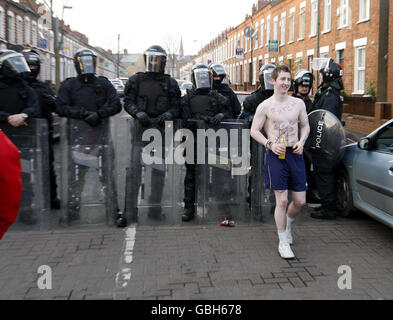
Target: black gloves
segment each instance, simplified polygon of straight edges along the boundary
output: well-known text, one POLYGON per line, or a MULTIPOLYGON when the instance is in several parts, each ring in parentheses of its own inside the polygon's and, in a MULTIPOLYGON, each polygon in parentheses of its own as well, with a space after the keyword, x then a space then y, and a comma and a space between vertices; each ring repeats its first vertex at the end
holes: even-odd
POLYGON ((97 126, 101 123, 101 119, 97 113, 98 112, 89 112, 87 116, 83 119, 90 125, 93 126, 97 126))
POLYGON ((220 123, 224 118, 225 117, 224 114, 220 113, 218 113, 218 114, 211 118, 210 121, 211 124, 216 125, 220 124, 220 123))
POLYGON ((46 94, 42 94, 41 96, 43 100, 46 105, 55 106, 56 104, 56 100, 55 96, 50 95, 51 94, 46 94))
POLYGON ((135 118, 141 122, 141 124, 146 126, 151 124, 151 122, 152 122, 150 118, 146 112, 138 112, 135 116, 135 118))
POLYGON ((165 121, 173 120, 171 119, 173 118, 171 113, 167 112, 164 113, 157 117, 157 120, 160 125, 162 125, 166 122, 165 121))

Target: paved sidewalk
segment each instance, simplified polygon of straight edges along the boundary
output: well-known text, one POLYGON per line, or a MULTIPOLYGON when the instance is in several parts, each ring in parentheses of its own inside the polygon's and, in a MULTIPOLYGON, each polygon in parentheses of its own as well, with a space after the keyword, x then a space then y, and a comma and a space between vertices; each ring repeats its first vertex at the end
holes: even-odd
POLYGON ((169 227, 130 226, 124 230, 111 227, 93 227, 65 229, 46 232, 9 232, 0 243, 0 299, 177 299, 359 299, 393 299, 393 231, 378 222, 363 216, 352 219, 339 218, 335 221, 317 221, 309 217, 309 209, 305 209, 293 226, 295 260, 287 261, 280 258, 277 251, 277 237, 272 215, 262 223, 227 228, 216 225, 201 225, 169 227), (37 282, 42 275, 36 272, 41 265, 48 265, 52 270, 52 290, 39 290, 37 282), (352 273, 352 290, 342 290, 338 289, 338 279, 344 275, 337 272, 341 265, 350 266, 352 273))

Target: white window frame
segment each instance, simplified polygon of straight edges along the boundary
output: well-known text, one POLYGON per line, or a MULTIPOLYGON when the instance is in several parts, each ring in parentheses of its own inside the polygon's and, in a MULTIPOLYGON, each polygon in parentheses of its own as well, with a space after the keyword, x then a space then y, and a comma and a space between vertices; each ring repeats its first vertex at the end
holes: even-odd
POLYGON ((24 29, 25 43, 27 44, 31 44, 31 22, 29 17, 25 16, 24 19, 24 29))
POLYGON ((32 40, 31 42, 33 46, 37 47, 38 45, 38 26, 36 21, 32 21, 32 40))
POLYGON ((313 37, 316 36, 317 31, 317 27, 318 9, 318 4, 317 0, 310 0, 311 6, 310 26, 310 32, 309 37, 313 37))
POLYGON ((253 47, 258 48, 259 32, 259 24, 257 21, 255 28, 256 32, 255 39, 255 46, 253 47))
POLYGON ((0 7, 0 38, 5 39, 5 11, 3 7, 1 5, 0 7))
POLYGON ((331 18, 332 0, 325 0, 324 7, 324 29, 322 33, 326 33, 331 31, 331 18))
POLYGON ((360 46, 355 48, 354 77, 354 94, 364 94, 365 90, 365 88, 366 82, 365 84, 366 77, 365 72, 366 74, 366 46, 360 46), (364 51, 364 65, 360 65, 359 56, 360 51, 364 51), (363 88, 360 88, 360 72, 362 72, 364 78, 363 81, 363 88))
POLYGON ((306 8, 305 6, 301 6, 300 8, 299 19, 299 36, 298 41, 301 40, 303 40, 305 36, 305 32, 306 22, 305 24, 306 16, 306 8))
POLYGON ((16 43, 19 44, 23 44, 24 40, 24 33, 23 35, 24 25, 23 19, 22 17, 18 15, 16 18, 16 43))
POLYGON ((268 45, 270 38, 270 21, 271 17, 270 14, 267 18, 266 23, 266 45, 268 45))
POLYGON ((273 40, 278 40, 278 16, 275 16, 273 20, 273 40))
POLYGON ((8 42, 14 44, 15 44, 15 16, 13 12, 12 11, 8 11, 7 14, 8 36, 8 42), (9 21, 9 16, 11 19, 11 24, 9 21))
POLYGON ((253 70, 252 85, 256 85, 256 81, 257 65, 257 60, 254 56, 252 66, 253 70))
POLYGON ((286 12, 283 12, 281 15, 281 26, 280 24, 281 30, 281 37, 280 44, 281 46, 285 45, 285 41, 286 23, 286 12))
POLYGON ((340 4, 339 11, 340 14, 339 19, 339 29, 344 28, 349 26, 349 0, 340 0, 340 4))
POLYGON ((264 19, 262 19, 260 23, 262 24, 260 24, 261 26, 260 31, 261 35, 260 40, 260 47, 262 48, 264 45, 264 27, 265 29, 264 19))
POLYGON ((294 42, 295 36, 295 14, 296 8, 294 7, 290 9, 289 20, 289 39, 288 44, 294 42))
POLYGON ((359 0, 359 16, 358 23, 359 23, 370 20, 370 0, 359 0), (362 14, 363 12, 363 16, 362 14))

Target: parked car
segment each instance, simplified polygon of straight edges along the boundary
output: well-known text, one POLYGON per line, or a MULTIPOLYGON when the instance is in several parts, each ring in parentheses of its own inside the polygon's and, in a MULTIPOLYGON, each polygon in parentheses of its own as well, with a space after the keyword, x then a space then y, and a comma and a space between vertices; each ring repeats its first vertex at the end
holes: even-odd
POLYGON ((366 137, 362 138, 356 143, 351 144, 345 147, 344 157, 338 168, 338 206, 340 211, 343 216, 349 216, 356 208, 374 218, 392 228, 393 228, 393 118, 366 137))
POLYGON ((120 79, 110 79, 110 81, 116 90, 117 94, 121 97, 124 96, 124 89, 125 85, 123 83, 120 79))
POLYGON ((182 83, 180 87, 181 93, 182 97, 183 96, 187 93, 187 89, 192 89, 193 85, 192 82, 186 81, 182 83))
POLYGON ((127 81, 128 83, 129 78, 124 77, 120 77, 122 78, 119 78, 122 82, 125 88, 127 81))

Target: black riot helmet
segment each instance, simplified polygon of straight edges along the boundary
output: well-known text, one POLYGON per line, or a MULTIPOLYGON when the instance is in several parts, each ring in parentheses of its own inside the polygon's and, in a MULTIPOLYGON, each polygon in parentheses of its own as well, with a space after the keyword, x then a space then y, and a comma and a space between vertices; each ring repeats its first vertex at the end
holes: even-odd
POLYGON ((19 53, 12 50, 0 50, 0 76, 14 78, 25 73, 29 73, 30 70, 23 55, 19 53))
POLYGON ((30 77, 33 78, 37 78, 40 72, 41 62, 41 58, 38 52, 32 49, 26 49, 22 51, 22 53, 31 71, 30 77))
POLYGON ((306 86, 309 88, 308 93, 307 93, 308 95, 313 85, 313 75, 310 71, 303 69, 302 69, 297 72, 293 81, 294 85, 294 93, 297 94, 298 94, 298 89, 299 85, 306 86))
POLYGON ((150 46, 144 53, 145 71, 148 72, 165 73, 165 69, 167 57, 167 53, 166 52, 162 47, 157 45, 150 46))
POLYGON ((343 71, 340 65, 335 62, 332 58, 315 58, 313 61, 313 69, 318 71, 322 75, 323 79, 321 86, 325 85, 329 85, 339 90, 343 90, 343 86, 342 79, 343 71))
POLYGON ((97 56, 92 50, 85 48, 83 48, 76 52, 74 56, 74 65, 78 75, 82 75, 95 74, 97 63, 97 56))
POLYGON ((192 67, 191 80, 195 89, 211 89, 212 87, 212 73, 210 69, 204 64, 200 63, 197 63, 192 67))
POLYGON ((214 84, 217 85, 221 84, 227 74, 225 69, 223 65, 218 63, 213 63, 209 65, 209 69, 212 73, 213 79, 214 84), (215 80, 216 77, 220 77, 220 80, 215 80))
POLYGON ((275 65, 271 64, 266 64, 262 66, 259 72, 259 79, 262 90, 272 90, 275 88, 274 87, 272 83, 270 83, 271 76, 273 71, 276 67, 275 65))

